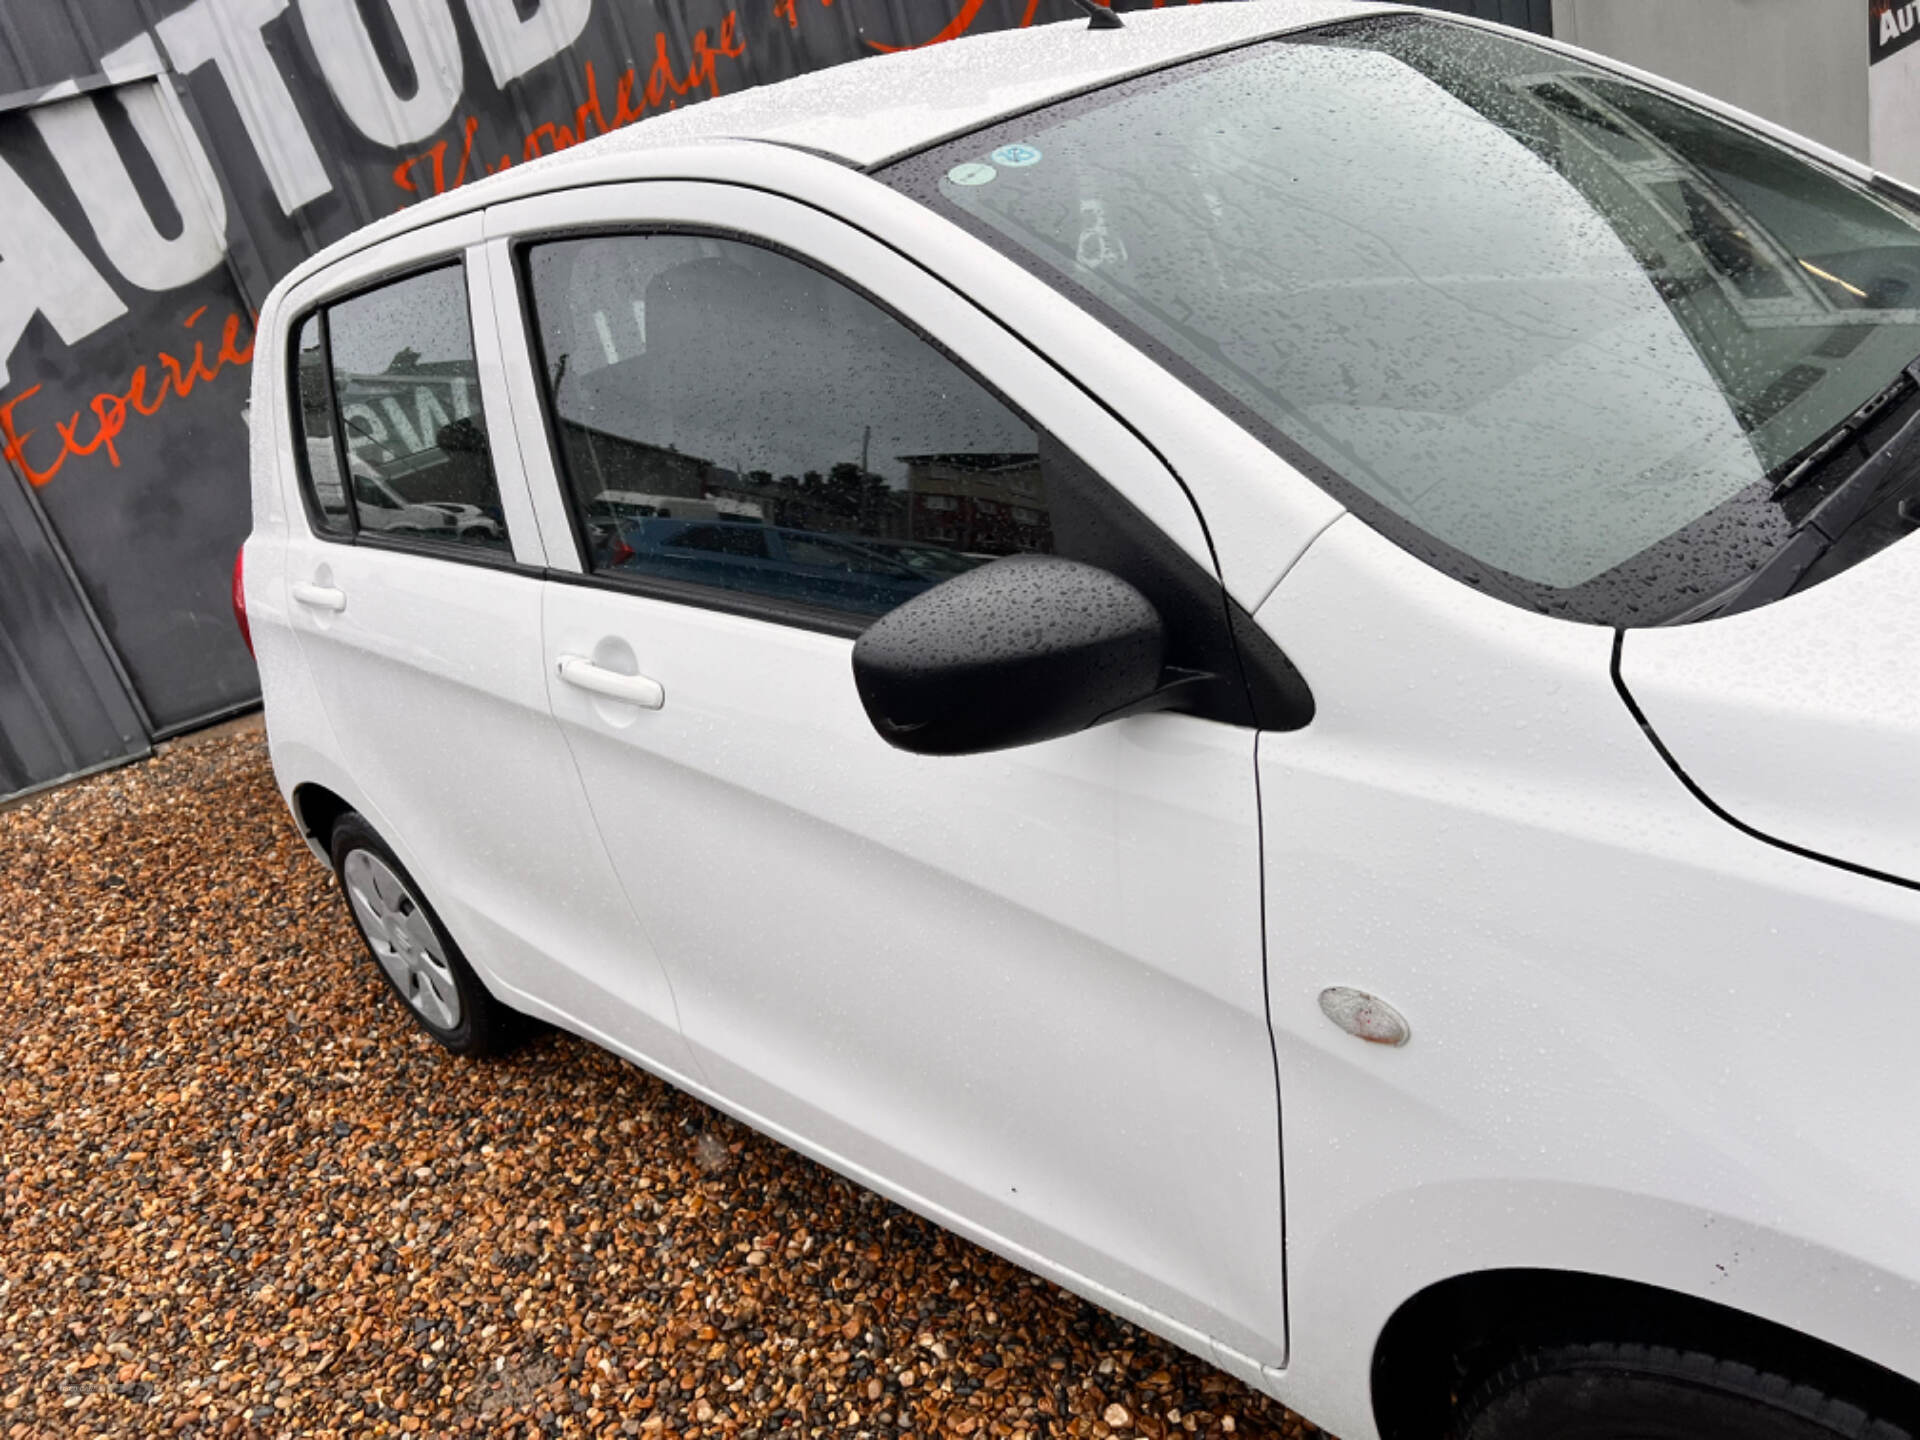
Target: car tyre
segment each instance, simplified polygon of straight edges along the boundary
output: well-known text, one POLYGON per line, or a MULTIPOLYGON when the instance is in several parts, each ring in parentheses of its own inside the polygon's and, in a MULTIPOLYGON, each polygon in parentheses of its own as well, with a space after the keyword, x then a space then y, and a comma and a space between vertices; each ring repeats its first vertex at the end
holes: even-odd
POLYGON ((1457 1410, 1451 1440, 1717 1440, 1914 1440, 1911 1433, 1817 1387, 1704 1353, 1643 1345, 1603 1343, 1554 1346, 1524 1352, 1484 1381, 1457 1410))
POLYGON ((330 838, 330 855, 352 918, 375 967, 417 1023, 445 1048, 459 1055, 476 1057, 499 1054, 513 1047, 526 1033, 525 1019, 498 1001, 485 988, 403 864, 361 815, 349 811, 336 822, 330 838))

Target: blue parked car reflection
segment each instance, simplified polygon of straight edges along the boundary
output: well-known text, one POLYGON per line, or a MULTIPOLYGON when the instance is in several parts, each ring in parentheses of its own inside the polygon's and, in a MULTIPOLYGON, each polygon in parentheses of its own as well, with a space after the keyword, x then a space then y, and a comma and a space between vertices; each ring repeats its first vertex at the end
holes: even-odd
POLYGON ((624 521, 609 530, 597 547, 599 568, 701 584, 878 616, 959 572, 981 563, 984 558, 941 550, 937 566, 923 553, 937 547, 900 547, 897 557, 868 537, 842 537, 746 521, 646 517, 624 521))

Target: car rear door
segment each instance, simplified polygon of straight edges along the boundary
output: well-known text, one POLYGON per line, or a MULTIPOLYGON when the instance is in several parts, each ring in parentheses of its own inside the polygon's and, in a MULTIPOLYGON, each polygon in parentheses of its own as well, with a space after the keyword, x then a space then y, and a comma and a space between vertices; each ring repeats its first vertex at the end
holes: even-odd
POLYGON ((600 186, 490 210, 489 251, 522 456, 548 535, 572 528, 575 554, 552 547, 544 635, 551 700, 630 898, 659 946, 697 1059, 717 1096, 764 1127, 1118 1309, 1248 1372, 1284 1360, 1277 1096, 1263 997, 1253 728, 1192 715, 1143 715, 1067 739, 1000 754, 929 760, 889 749, 865 719, 849 673, 853 636, 916 589, 910 556, 962 569, 1000 554, 1038 549, 1155 570, 1192 631, 1223 630, 1225 613, 1201 524, 1174 477, 1100 406, 930 274, 820 211, 741 187, 664 182, 600 186), (771 541, 729 572, 677 573, 643 553, 596 556, 582 518, 611 492, 669 494, 725 510, 727 527, 771 541))
POLYGON ((677 1075, 689 1069, 666 980, 607 858, 546 696, 540 625, 544 553, 514 445, 496 445, 492 428, 507 411, 487 287, 468 285, 469 250, 481 237, 478 215, 413 232, 333 267, 289 295, 294 447, 307 523, 289 525, 288 610, 323 703, 347 787, 414 873, 469 958, 510 1003, 592 1030, 677 1075))

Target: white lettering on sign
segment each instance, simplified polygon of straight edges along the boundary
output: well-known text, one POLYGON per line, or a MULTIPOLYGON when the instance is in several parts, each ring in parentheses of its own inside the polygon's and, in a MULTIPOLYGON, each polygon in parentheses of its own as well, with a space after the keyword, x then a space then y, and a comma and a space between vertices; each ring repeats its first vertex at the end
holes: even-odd
POLYGON ((8 384, 7 359, 36 314, 44 315, 64 343, 71 345, 127 313, 125 305, 10 165, 0 158, 0 389, 8 384))
MULTIPOLYGON (((184 75, 211 66, 226 89, 281 210, 288 215, 333 191, 333 183, 264 32, 295 0, 191 0, 101 60, 101 74, 124 81, 114 91, 182 221, 179 233, 164 237, 149 213, 92 97, 71 82, 51 87, 27 114, 84 213, 107 259, 128 283, 162 292, 188 284, 220 265, 227 252, 227 201, 205 147, 161 70, 155 38, 175 71, 184 75)), ((379 58, 357 0, 297 0, 297 11, 325 83, 350 123, 376 144, 413 146, 446 124, 461 96, 463 77, 460 43, 449 0, 386 0, 417 83, 405 99, 396 93, 379 58)), ((9 384, 7 361, 35 316, 44 316, 63 342, 72 345, 128 312, 116 292, 15 170, 0 159, 0 390, 9 384)), ((541 0, 530 15, 517 0, 463 0, 494 82, 504 85, 564 52, 585 32, 595 0, 541 0)))
POLYGON ((186 75, 211 62, 226 87, 283 213, 290 213, 332 191, 332 185, 287 84, 262 35, 264 27, 283 13, 289 0, 196 0, 157 23, 156 30, 175 69, 186 75))
POLYGON ((454 376, 412 381, 381 374, 377 376, 339 376, 341 411, 349 453, 382 465, 440 444, 439 435, 450 423, 474 415, 471 387, 465 378, 454 376))
MULTIPOLYGON (((127 83, 115 91, 137 136, 143 143, 182 223, 179 234, 169 239, 158 232, 92 96, 36 106, 29 116, 77 197, 107 258, 130 283, 153 292, 188 284, 221 264, 226 251, 227 208, 209 159, 165 82, 149 79, 127 83)), ((151 51, 152 40, 144 35, 105 61, 111 66, 130 58, 128 52, 151 51)))
POLYGON ((460 98, 463 71, 458 39, 447 0, 383 0, 391 11, 416 80, 414 93, 404 100, 394 92, 355 0, 299 0, 298 10, 321 73, 346 117, 371 141, 395 148, 420 141, 444 125, 460 98))
POLYGON ((496 86, 503 86, 555 56, 573 44, 583 32, 591 14, 592 0, 542 0, 536 12, 522 20, 513 0, 466 0, 468 11, 496 86))

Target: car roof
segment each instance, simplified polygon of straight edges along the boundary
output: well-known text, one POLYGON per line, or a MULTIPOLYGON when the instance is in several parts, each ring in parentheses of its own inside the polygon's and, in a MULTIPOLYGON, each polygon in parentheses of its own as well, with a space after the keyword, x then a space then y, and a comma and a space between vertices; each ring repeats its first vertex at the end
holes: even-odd
POLYGON ((869 57, 656 116, 561 153, 549 162, 558 165, 638 148, 722 139, 763 141, 810 149, 864 169, 1050 101, 1174 62, 1301 27, 1396 7, 1342 0, 1242 0, 1126 13, 1123 29, 1094 30, 1082 19, 996 32, 869 57))
POLYGON ((1122 29, 1092 30, 1085 19, 993 32, 866 58, 675 109, 421 201, 357 229, 298 264, 273 287, 276 298, 361 249, 515 196, 565 188, 575 173, 584 181, 604 182, 624 157, 744 142, 795 147, 856 168, 870 168, 1014 114, 1164 66, 1317 24, 1410 8, 1406 5, 1350 0, 1216 0, 1127 13, 1122 29))

